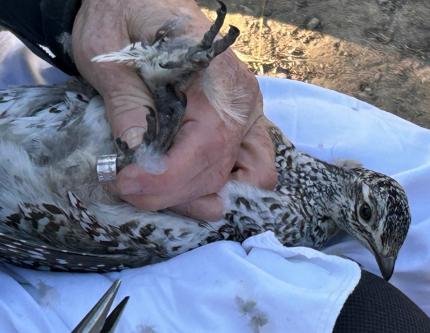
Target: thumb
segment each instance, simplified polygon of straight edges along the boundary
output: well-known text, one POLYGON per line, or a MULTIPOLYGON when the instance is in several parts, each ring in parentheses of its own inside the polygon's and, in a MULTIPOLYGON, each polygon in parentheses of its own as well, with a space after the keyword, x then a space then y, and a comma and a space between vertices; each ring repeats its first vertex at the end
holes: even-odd
POLYGON ((148 106, 152 107, 153 103, 151 95, 142 80, 137 74, 134 69, 123 64, 92 62, 93 57, 111 52, 120 50, 127 45, 131 43, 128 32, 128 23, 125 19, 125 12, 127 8, 122 1, 83 1, 74 23, 72 36, 73 58, 80 73, 100 94, 105 102, 106 114, 111 126, 114 138, 120 138, 127 142, 130 147, 136 147, 142 142, 144 133, 147 127, 146 115, 148 111, 148 106))
POLYGON ((147 129, 147 122, 146 117, 149 112, 150 108, 154 108, 152 96, 141 78, 130 68, 126 66, 118 64, 99 64, 104 67, 98 69, 100 74, 102 70, 104 80, 98 80, 97 88, 104 100, 106 109, 107 117, 111 126, 114 138, 121 138, 121 140, 126 142, 131 149, 135 148, 141 144, 143 140, 143 136, 147 129))

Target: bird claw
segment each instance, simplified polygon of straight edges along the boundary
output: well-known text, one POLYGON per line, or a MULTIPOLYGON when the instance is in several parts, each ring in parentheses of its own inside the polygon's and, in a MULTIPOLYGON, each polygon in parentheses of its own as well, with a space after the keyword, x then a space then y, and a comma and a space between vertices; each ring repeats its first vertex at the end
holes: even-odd
MULTIPOLYGON (((207 52, 212 49, 214 42, 215 38, 219 32, 224 22, 227 11, 226 6, 222 1, 218 1, 220 6, 217 11, 217 15, 216 19, 208 31, 204 34, 203 38, 199 44, 195 46, 190 47, 184 58, 179 61, 171 61, 164 64, 160 64, 161 67, 166 69, 181 68, 188 67, 192 70, 199 70, 205 67, 198 67, 194 66, 199 63, 191 57, 197 53, 202 52, 207 52)), ((210 60, 207 56, 207 66, 213 58, 213 56, 210 60)), ((233 43, 234 41, 231 44, 226 46, 225 49, 233 43)))
MULTIPOLYGON (((172 144, 175 136, 180 126, 185 113, 186 103, 186 96, 181 90, 181 85, 175 82, 181 82, 177 77, 173 79, 165 85, 158 87, 153 91, 156 113, 150 113, 147 118, 148 124, 148 130, 145 136, 145 141, 146 145, 152 145, 154 150, 161 154, 165 154, 172 144)), ((217 11, 217 18, 210 28, 204 35, 201 41, 198 45, 190 47, 179 60, 171 61, 160 64, 160 68, 173 70, 178 69, 179 76, 185 81, 192 73, 197 72, 207 67, 214 58, 223 52, 234 43, 239 34, 239 29, 231 25, 229 31, 224 37, 214 41, 223 24, 226 14, 226 7, 223 2, 219 1, 220 7, 217 11)))
MULTIPOLYGON (((226 35, 218 40, 214 41, 215 36, 220 31, 217 22, 220 17, 219 15, 217 19, 210 29, 204 36, 201 42, 197 46, 191 47, 182 59, 178 61, 171 61, 166 63, 160 64, 160 67, 167 69, 174 69, 176 68, 187 69, 190 73, 198 71, 209 66, 210 62, 217 56, 227 50, 236 40, 240 33, 240 31, 237 27, 230 25, 230 29, 226 35), (219 30, 213 30, 214 27, 219 30)), ((224 19, 222 16, 222 23, 224 19)))
POLYGON ((216 36, 219 32, 224 22, 227 11, 226 5, 221 1, 217 0, 219 1, 217 1, 220 6, 217 11, 217 16, 215 21, 211 27, 210 28, 208 32, 206 32, 200 44, 201 48, 203 49, 207 49, 211 47, 216 36))
POLYGON ((118 137, 115 141, 116 146, 117 150, 119 153, 117 159, 117 160, 116 172, 118 172, 123 168, 128 165, 132 163, 134 159, 134 150, 130 149, 127 143, 119 138, 118 137))

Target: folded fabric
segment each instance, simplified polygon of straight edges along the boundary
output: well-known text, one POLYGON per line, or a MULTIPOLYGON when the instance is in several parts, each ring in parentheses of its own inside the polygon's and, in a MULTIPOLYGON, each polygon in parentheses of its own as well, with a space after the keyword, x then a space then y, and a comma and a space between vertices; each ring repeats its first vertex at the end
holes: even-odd
MULTIPOLYGON (((260 77, 260 84, 265 100, 265 112, 282 130, 298 149, 330 162, 343 159, 352 159, 362 163, 365 167, 393 176, 405 189, 409 200, 412 216, 412 223, 408 235, 397 260, 394 274, 390 282, 404 292, 429 315, 430 311, 430 131, 354 98, 326 89, 299 82, 260 77)), ((341 235, 323 252, 346 256, 355 260, 368 270, 378 275, 379 271, 375 261, 366 249, 350 238, 341 235)))
POLYGON ((270 231, 247 240, 243 246, 236 242, 224 241, 201 247, 160 264, 108 274, 92 274, 37 272, 8 265, 0 266, 0 293, 2 297, 0 304, 0 331, 5 332, 69 332, 93 305, 115 279, 122 279, 122 284, 116 301, 130 294, 130 299, 119 325, 117 332, 283 332, 287 329, 293 332, 331 332, 342 306, 360 278, 360 269, 356 263, 336 256, 330 256, 308 248, 284 248, 270 231))

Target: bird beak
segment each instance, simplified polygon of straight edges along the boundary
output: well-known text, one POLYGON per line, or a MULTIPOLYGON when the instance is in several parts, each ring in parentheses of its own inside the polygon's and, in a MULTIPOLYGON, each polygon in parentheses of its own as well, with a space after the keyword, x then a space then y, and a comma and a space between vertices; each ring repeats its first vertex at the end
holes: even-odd
POLYGON ((388 281, 391 277, 393 273, 395 264, 395 260, 396 260, 394 256, 389 257, 385 257, 375 254, 376 260, 382 275, 385 280, 388 281))

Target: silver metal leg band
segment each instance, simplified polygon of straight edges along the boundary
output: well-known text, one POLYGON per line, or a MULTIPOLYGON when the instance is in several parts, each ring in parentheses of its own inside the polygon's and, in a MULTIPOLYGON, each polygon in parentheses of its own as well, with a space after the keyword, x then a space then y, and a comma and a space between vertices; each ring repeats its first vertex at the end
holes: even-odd
POLYGON ((96 166, 98 181, 102 183, 115 181, 114 180, 116 179, 117 169, 117 157, 116 153, 111 155, 103 155, 97 158, 97 164, 96 166))

